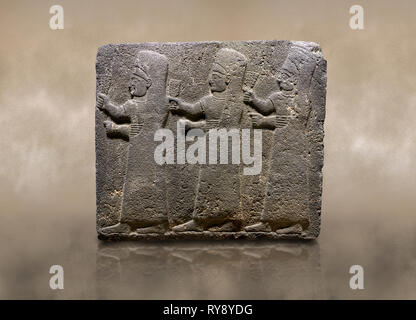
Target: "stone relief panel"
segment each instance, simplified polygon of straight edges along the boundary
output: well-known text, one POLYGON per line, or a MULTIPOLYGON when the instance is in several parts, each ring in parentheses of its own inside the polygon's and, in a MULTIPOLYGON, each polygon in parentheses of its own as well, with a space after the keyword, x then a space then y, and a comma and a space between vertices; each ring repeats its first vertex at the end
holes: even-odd
POLYGON ((217 239, 298 238, 313 239, 318 237, 320 226, 326 81, 326 62, 318 45, 314 43, 290 41, 249 41, 239 42, 154 43, 107 45, 99 48, 97 56, 96 155, 97 231, 101 239, 217 239))

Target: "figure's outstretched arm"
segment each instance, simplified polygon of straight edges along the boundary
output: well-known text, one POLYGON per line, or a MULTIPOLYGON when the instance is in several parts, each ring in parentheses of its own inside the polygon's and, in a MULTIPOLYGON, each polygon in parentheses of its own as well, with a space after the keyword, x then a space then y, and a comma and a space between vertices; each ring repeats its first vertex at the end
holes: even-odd
POLYGON ((118 119, 120 120, 127 117, 128 116, 126 111, 123 105, 119 106, 114 105, 110 100, 108 96, 102 93, 98 93, 97 103, 97 107, 102 110, 106 111, 113 119, 118 119))
POLYGON ((259 98, 255 96, 254 92, 251 90, 249 90, 244 92, 244 102, 256 109, 259 112, 264 115, 268 115, 274 111, 275 111, 275 107, 270 99, 264 100, 259 98))
POLYGON ((168 97, 169 103, 169 110, 173 113, 184 115, 185 117, 193 119, 193 120, 202 118, 203 114, 202 104, 199 101, 195 103, 189 103, 185 102, 178 98, 174 97, 168 97))

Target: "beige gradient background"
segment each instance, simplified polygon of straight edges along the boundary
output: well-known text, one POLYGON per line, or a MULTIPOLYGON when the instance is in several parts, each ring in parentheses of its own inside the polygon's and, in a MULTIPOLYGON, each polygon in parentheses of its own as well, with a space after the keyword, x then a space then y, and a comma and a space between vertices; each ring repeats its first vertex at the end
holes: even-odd
MULTIPOLYGON (((416 3, 412 1, 264 1, 77 1, 73 0, 39 1, 10 1, 1 3, 0 25, 0 298, 71 298, 267 298, 343 298, 352 299, 375 298, 416 298, 416 62, 416 3), (103 278, 99 271, 100 258, 107 249, 116 253, 133 247, 160 253, 159 244, 128 244, 102 249, 95 233, 95 158, 94 149, 95 57, 98 46, 109 43, 159 41, 252 40, 256 39, 280 39, 313 41, 319 43, 328 62, 328 75, 322 225, 321 235, 316 242, 308 245, 299 243, 291 244, 292 252, 298 246, 306 247, 306 260, 295 260, 293 268, 281 255, 250 263, 254 271, 245 273, 239 279, 229 278, 235 262, 243 272, 247 269, 238 244, 199 243, 197 249, 224 252, 224 244, 231 254, 220 259, 211 258, 204 268, 190 272, 191 280, 181 270, 181 265, 172 260, 160 270, 155 261, 145 256, 132 264, 125 259, 117 262, 115 277, 103 278), (354 31, 349 28, 349 7, 354 4, 364 5, 366 30, 354 31), (49 6, 60 3, 65 9, 65 30, 52 31, 49 27, 49 6), (352 291, 349 287, 349 267, 356 263, 365 268, 365 290, 352 291), (57 292, 49 289, 49 266, 61 264, 65 271, 65 289, 57 292), (134 276, 135 264, 154 273, 134 276), (133 270, 123 278, 123 265, 133 270), (149 276, 157 282, 140 281, 149 276), (229 269, 224 270, 221 264, 228 263, 229 269), (175 273, 181 277, 173 281, 175 273)), ((249 252, 260 251, 274 245, 269 243, 243 243, 249 252)), ((163 251, 185 250, 189 244, 163 243, 163 251)))

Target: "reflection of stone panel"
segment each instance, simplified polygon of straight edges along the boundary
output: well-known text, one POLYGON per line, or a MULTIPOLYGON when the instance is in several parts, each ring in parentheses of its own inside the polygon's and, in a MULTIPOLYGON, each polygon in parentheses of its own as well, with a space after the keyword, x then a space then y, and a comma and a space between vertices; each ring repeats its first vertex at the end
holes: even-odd
MULTIPOLYGON (((96 159, 97 229, 100 239, 239 239, 317 238, 320 229, 323 153, 323 125, 325 114, 326 76, 326 62, 322 56, 319 46, 313 43, 289 41, 250 41, 244 42, 152 43, 117 45, 107 45, 100 48, 97 55, 96 159), (170 129, 174 136, 174 152, 178 150, 177 127, 179 122, 184 124, 186 132, 193 128, 201 129, 208 144, 209 129, 262 130, 261 171, 254 175, 243 175, 244 164, 202 164, 176 163, 178 158, 175 152, 174 164, 157 164, 153 154, 160 141, 154 141, 154 134, 159 129, 170 129)), ((250 143, 250 151, 254 145, 252 133, 250 143)), ((186 141, 186 148, 192 145, 193 141, 186 141)), ((231 149, 228 153, 231 162, 231 149)))
POLYGON ((160 245, 124 243, 101 243, 97 253, 97 285, 99 298, 154 299, 244 299, 315 298, 325 290, 322 286, 322 274, 320 263, 319 247, 317 243, 274 243, 266 242, 212 243, 208 244, 194 243, 173 243, 160 245))

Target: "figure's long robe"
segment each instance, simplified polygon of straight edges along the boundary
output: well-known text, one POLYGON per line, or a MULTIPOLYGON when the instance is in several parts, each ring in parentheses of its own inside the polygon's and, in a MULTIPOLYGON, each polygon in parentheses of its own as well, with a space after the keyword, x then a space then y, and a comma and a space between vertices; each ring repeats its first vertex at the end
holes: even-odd
POLYGON ((167 222, 168 216, 166 201, 166 185, 164 167, 157 164, 154 159, 154 151, 158 143, 154 141, 154 135, 156 130, 161 128, 164 116, 155 111, 153 104, 142 101, 129 100, 124 106, 126 114, 131 118, 131 130, 129 140, 127 159, 127 166, 123 191, 122 209, 120 222, 129 224, 138 227, 144 227, 167 222))
MULTIPOLYGON (((193 215, 194 219, 208 226, 219 224, 228 221, 237 219, 241 211, 241 186, 240 165, 231 163, 231 143, 228 144, 228 164, 219 164, 220 159, 219 152, 220 142, 218 138, 217 145, 218 149, 217 156, 217 164, 209 164, 208 159, 206 165, 200 165, 199 176, 194 211, 193 215)), ((210 94, 201 99, 200 103, 205 116, 206 125, 205 132, 208 133, 210 128, 223 129, 240 129, 240 122, 243 110, 242 104, 229 99, 222 99, 210 94)), ((210 141, 207 137, 207 147, 210 141)))
POLYGON ((273 224, 279 228, 284 228, 299 223, 306 228, 309 223, 309 202, 308 177, 309 163, 308 146, 306 134, 306 121, 308 120, 309 112, 308 106, 304 101, 300 101, 299 97, 285 95, 279 92, 271 95, 270 99, 275 107, 277 118, 281 115, 286 116, 292 115, 285 127, 281 128, 276 128, 273 135, 274 145, 271 152, 270 165, 270 173, 268 179, 262 215, 262 220, 273 224))

